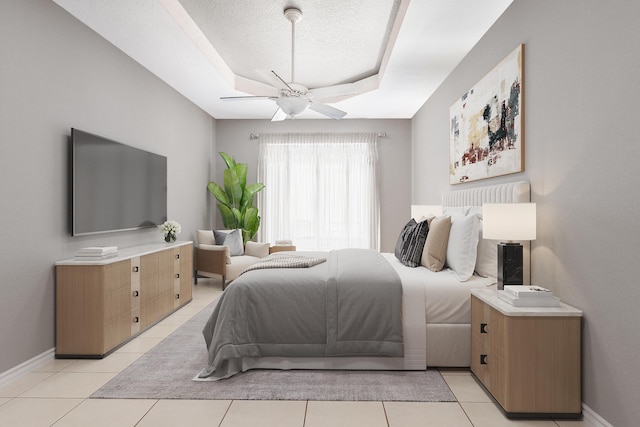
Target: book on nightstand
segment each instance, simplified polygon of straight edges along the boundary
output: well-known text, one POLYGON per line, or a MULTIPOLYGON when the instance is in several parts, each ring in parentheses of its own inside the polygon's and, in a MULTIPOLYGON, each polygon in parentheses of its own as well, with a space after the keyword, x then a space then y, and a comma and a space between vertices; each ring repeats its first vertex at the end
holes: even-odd
POLYGON ((498 291, 498 298, 514 306, 521 307, 555 307, 560 306, 560 299, 554 296, 553 295, 552 291, 538 286, 505 286, 503 291, 498 291))

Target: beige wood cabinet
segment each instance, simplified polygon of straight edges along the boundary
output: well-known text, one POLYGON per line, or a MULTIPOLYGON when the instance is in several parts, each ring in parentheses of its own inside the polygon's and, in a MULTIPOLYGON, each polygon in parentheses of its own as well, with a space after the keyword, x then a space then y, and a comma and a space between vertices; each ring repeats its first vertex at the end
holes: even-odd
POLYGON ((138 334, 190 301, 192 297, 193 242, 177 242, 173 244, 152 244, 120 250, 117 257, 99 261, 87 261, 67 260, 56 263, 56 357, 103 357, 138 334))
POLYGON ((471 302, 472 326, 472 354, 471 371, 502 408, 508 417, 530 417, 547 416, 576 418, 581 415, 581 311, 564 304, 559 307, 515 307, 498 299, 495 290, 472 290, 471 302))

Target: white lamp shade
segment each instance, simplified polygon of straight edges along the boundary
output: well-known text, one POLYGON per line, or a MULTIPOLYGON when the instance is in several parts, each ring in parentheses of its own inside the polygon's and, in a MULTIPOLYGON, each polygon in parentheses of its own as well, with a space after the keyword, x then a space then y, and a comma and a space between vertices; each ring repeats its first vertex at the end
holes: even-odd
POLYGON ((525 240, 536 240, 536 203, 513 203, 511 204, 483 204, 483 238, 497 240, 510 240, 514 241, 525 240))
POLYGON ((429 215, 438 216, 442 215, 443 209, 441 205, 411 205, 411 217, 416 220, 416 221, 422 217, 428 217, 429 215))

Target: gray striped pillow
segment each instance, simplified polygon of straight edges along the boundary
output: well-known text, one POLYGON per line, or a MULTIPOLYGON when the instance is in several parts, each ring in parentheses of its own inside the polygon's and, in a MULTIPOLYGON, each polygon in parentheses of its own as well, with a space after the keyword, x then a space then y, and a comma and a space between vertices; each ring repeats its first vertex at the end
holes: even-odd
POLYGON ((411 267, 418 267, 421 263, 422 254, 429 229, 429 224, 427 220, 416 223, 413 219, 406 224, 402 231, 396 246, 396 256, 402 264, 411 267))

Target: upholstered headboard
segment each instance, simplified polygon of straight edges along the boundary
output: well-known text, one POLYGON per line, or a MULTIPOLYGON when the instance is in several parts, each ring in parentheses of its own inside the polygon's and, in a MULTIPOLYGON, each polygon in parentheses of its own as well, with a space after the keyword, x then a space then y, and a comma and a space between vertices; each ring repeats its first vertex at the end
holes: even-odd
MULTIPOLYGON (((456 190, 442 194, 442 206, 482 206, 483 203, 525 203, 530 202, 530 184, 526 181, 519 181, 517 182, 472 188, 461 190, 456 190)), ((531 284, 530 273, 530 260, 531 246, 529 241, 522 241, 523 249, 523 278, 525 284, 531 284)))
MULTIPOLYGON (((485 203, 525 203, 530 202, 530 184, 526 181, 519 181, 517 182, 450 191, 442 195, 442 206, 482 206, 485 203)), ((442 207, 440 206, 412 205, 411 210, 412 217, 416 219, 429 214, 440 215, 442 207)), ((525 284, 530 284, 530 248, 531 246, 529 241, 522 241, 523 248, 523 276, 525 284)))
POLYGON ((459 190, 449 192, 442 194, 442 206, 482 206, 483 203, 523 203, 530 202, 530 184, 526 180, 517 182, 459 190))

